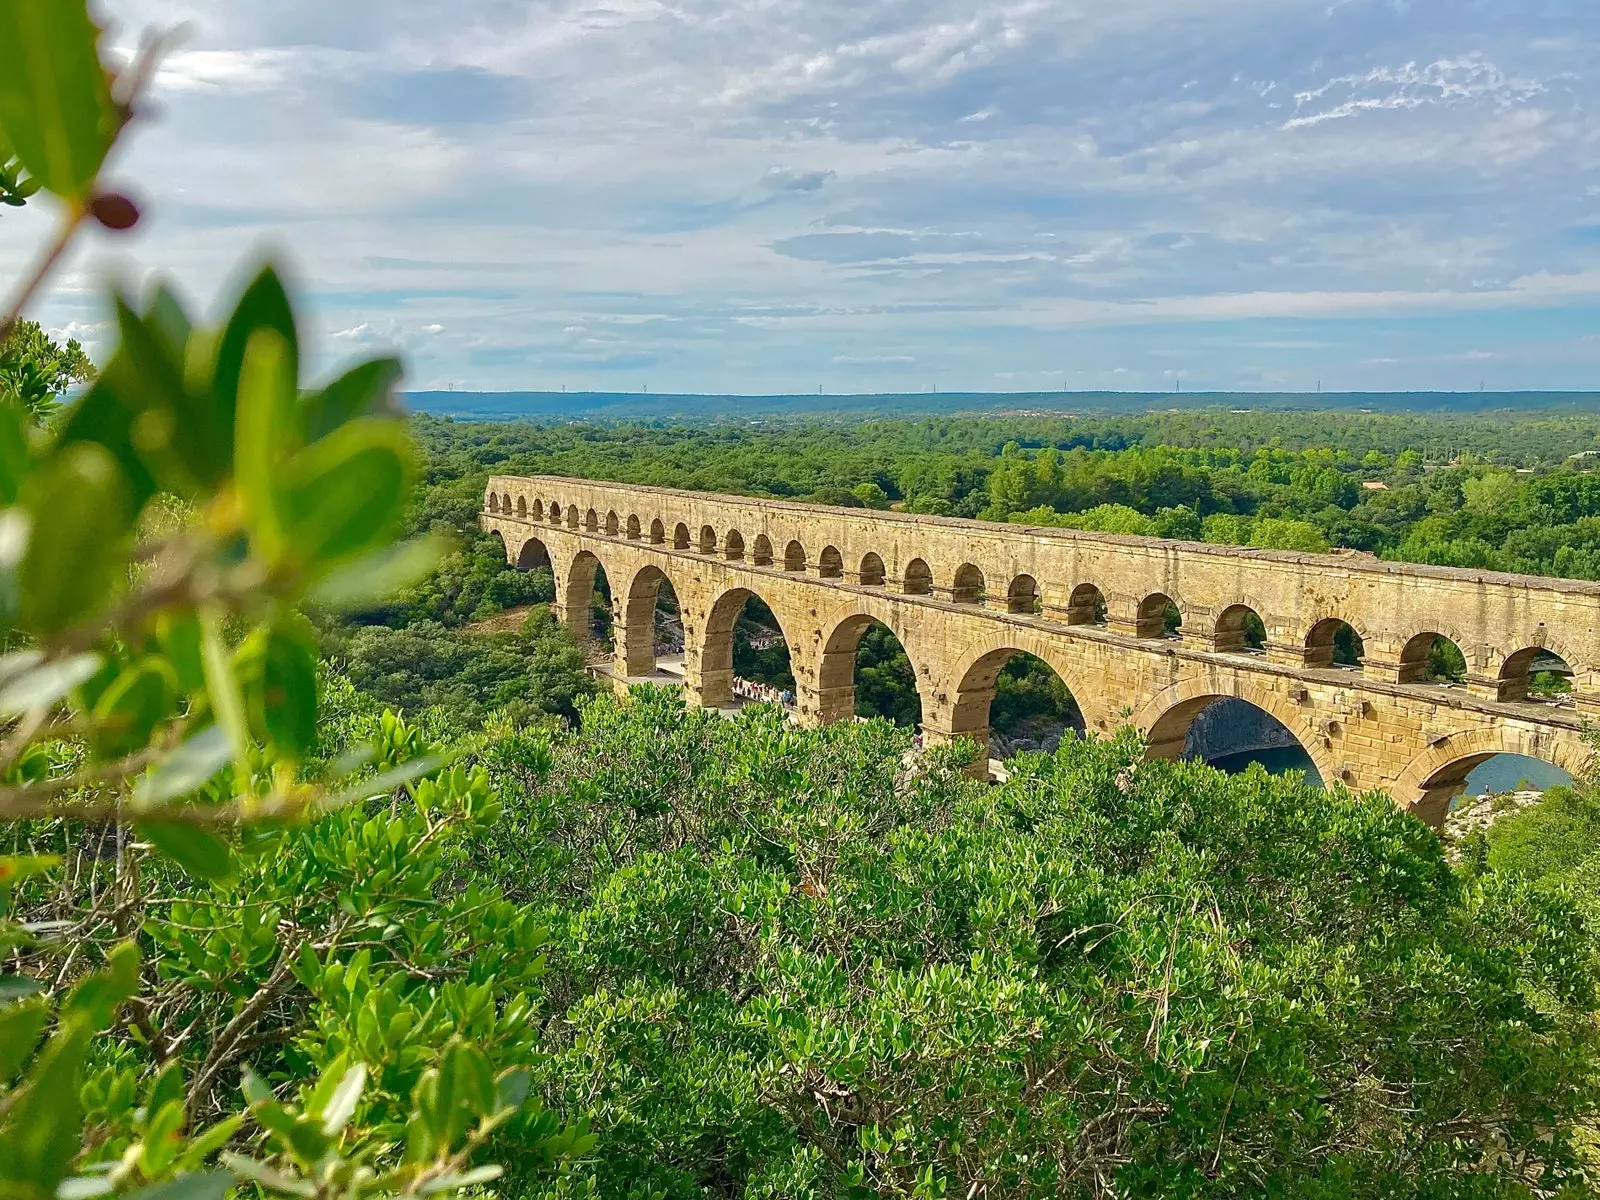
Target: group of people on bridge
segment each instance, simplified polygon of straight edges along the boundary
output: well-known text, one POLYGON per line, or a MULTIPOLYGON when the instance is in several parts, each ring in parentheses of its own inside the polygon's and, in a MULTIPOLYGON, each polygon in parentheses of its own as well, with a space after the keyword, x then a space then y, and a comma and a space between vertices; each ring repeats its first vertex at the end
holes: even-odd
POLYGON ((787 708, 794 705, 795 697, 793 692, 762 683, 748 680, 735 676, 732 682, 732 690, 735 696, 748 701, 762 703, 775 703, 787 708))

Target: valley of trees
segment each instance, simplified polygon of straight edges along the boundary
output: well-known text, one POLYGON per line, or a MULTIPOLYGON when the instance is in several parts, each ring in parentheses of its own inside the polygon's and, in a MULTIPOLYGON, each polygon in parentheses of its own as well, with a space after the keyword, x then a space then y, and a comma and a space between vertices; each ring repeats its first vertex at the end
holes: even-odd
MULTIPOLYGON (((0 1196, 8 1200, 355 1200, 473 1195, 535 1200, 1285 1197, 1462 1200, 1589 1196, 1600 1183, 1600 782, 1590 777, 1451 845, 1382 798, 1146 758, 1134 730, 1017 755, 999 786, 966 776, 970 745, 916 752, 893 638, 868 641, 860 667, 872 720, 799 730, 772 704, 725 716, 689 709, 667 688, 600 696, 581 670, 586 650, 551 619, 549 571, 515 572, 474 523, 490 470, 579 474, 984 516, 1301 546, 1341 543, 1395 556, 1476 557, 1590 571, 1593 480, 1563 458, 1594 437, 1585 417, 1496 421, 1201 414, 1079 422, 981 421, 758 429, 460 425, 394 415, 398 361, 378 358, 311 381, 296 303, 271 265, 252 267, 212 327, 168 285, 114 299, 117 341, 96 370, 17 318, 86 221, 125 230, 139 214, 100 180, 105 156, 137 120, 159 40, 110 72, 86 8, 70 0, 0 0, 0 201, 53 193, 63 224, 0 321, 0 1083, 0 1196)), ((996 726, 1070 715, 1062 691, 1024 661, 999 687, 996 726)), ((741 669, 778 678, 785 664, 754 609, 741 669)))

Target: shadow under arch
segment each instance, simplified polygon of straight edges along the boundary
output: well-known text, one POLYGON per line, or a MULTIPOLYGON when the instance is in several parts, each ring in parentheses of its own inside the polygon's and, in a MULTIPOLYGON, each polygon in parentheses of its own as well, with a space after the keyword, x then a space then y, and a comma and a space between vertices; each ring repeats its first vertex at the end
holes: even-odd
POLYGON ((521 571, 530 571, 542 567, 549 567, 553 569, 553 560, 545 542, 536 536, 530 536, 521 545, 515 563, 517 569, 521 571))
POLYGON ((1520 727, 1504 724, 1446 736, 1415 756, 1388 790, 1396 803, 1431 826, 1440 827, 1448 814, 1452 801, 1464 791, 1469 774, 1498 755, 1512 755, 1546 762, 1575 777, 1585 772, 1593 754, 1578 730, 1556 730, 1542 726, 1520 727))
POLYGON ((818 672, 819 719, 825 723, 850 719, 855 716, 883 717, 908 728, 920 726, 924 711, 923 697, 903 632, 893 628, 893 609, 856 605, 843 615, 833 614, 833 627, 823 640, 818 672))
POLYGON ((1267 689, 1246 681, 1239 681, 1232 692, 1217 691, 1202 679, 1185 681, 1167 688, 1150 700, 1135 718, 1134 724, 1145 733, 1147 745, 1146 757, 1152 759, 1179 759, 1189 750, 1189 733, 1201 713, 1219 701, 1241 701, 1262 712, 1291 736, 1310 760, 1321 782, 1330 785, 1339 778, 1338 768, 1322 738, 1290 702, 1267 689))
POLYGON ((655 674, 660 654, 682 654, 684 638, 680 593, 670 574, 655 564, 646 564, 638 569, 628 581, 619 608, 628 633, 625 671, 629 677, 655 674))
POLYGON ((502 555, 508 564, 514 564, 514 559, 510 552, 503 534, 498 528, 494 528, 487 531, 490 535, 498 541, 500 545, 502 555))
POLYGON ((608 644, 611 636, 609 577, 601 561, 592 551, 586 549, 576 552, 558 585, 568 626, 579 640, 595 639, 608 644))
MULTIPOLYGON (((793 692, 794 684, 790 657, 798 645, 776 609, 756 590, 740 586, 720 593, 705 612, 697 645, 689 648, 688 653, 698 660, 699 701, 703 707, 727 707, 735 702, 735 649, 737 626, 753 600, 764 621, 768 616, 785 653, 771 656, 787 671, 788 691, 793 692)), ((747 681, 781 688, 785 676, 774 670, 773 678, 747 681)), ((758 654, 778 647, 755 645, 755 639, 745 638, 744 647, 758 654)))
MULTIPOLYGON (((946 694, 949 698, 949 736, 974 738, 983 748, 991 746, 993 706, 1003 687, 1002 674, 1016 679, 1021 687, 1036 690, 1046 682, 1040 671, 1041 666, 1060 684, 1057 690, 1065 693, 1054 717, 1062 732, 1069 728, 1078 733, 1110 731, 1110 720, 1101 698, 1083 687, 1075 686, 1073 673, 1050 641, 1022 629, 1009 629, 968 649, 950 672, 946 694)), ((974 766, 977 773, 986 773, 990 754, 974 766)), ((1009 727, 1001 732, 1017 732, 1009 727)))

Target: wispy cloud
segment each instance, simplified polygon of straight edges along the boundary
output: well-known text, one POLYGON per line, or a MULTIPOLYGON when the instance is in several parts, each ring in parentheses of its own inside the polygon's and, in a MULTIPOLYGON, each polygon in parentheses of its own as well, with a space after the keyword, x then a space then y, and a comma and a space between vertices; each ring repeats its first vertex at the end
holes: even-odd
MULTIPOLYGON (((119 166, 151 214, 140 235, 75 260, 40 316, 93 342, 108 335, 95 295, 107 269, 134 279, 148 263, 170 264, 191 291, 210 297, 246 248, 292 246, 325 359, 392 344, 408 354, 412 382, 510 388, 594 384, 730 390, 1010 385, 1164 387, 1172 370, 1209 386, 1327 386, 1581 385, 1600 377, 1600 237, 1600 138, 1595 132, 1600 15, 1590 0, 1542 0, 1538 6, 1465 4, 1450 0, 1000 0, 982 7, 951 0, 673 0, 585 1, 379 0, 101 0, 127 45, 145 22, 192 21, 196 36, 164 66, 155 94, 161 111, 119 166)), ((0 216, 0 274, 20 270, 50 216, 43 209, 0 216)))

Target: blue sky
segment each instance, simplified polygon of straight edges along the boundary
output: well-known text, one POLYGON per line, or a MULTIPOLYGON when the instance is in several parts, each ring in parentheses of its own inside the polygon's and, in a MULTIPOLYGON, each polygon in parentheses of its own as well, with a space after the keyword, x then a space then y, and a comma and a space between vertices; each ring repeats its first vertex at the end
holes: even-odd
MULTIPOLYGON (((86 246, 38 315, 94 344, 105 332, 98 292, 108 273, 135 281, 158 262, 209 303, 243 257, 285 247, 309 301, 309 333, 325 361, 394 346, 406 354, 412 386, 743 392, 1099 388, 1348 389, 1600 388, 1600 7, 1591 0, 1031 0, 986 5, 935 0, 385 0, 106 0, 123 45, 145 24, 193 24, 159 80, 160 120, 142 131, 120 167, 151 215, 136 239, 86 246)), ((0 216, 0 273, 18 269, 49 215, 41 209, 0 216)))

